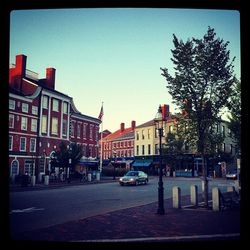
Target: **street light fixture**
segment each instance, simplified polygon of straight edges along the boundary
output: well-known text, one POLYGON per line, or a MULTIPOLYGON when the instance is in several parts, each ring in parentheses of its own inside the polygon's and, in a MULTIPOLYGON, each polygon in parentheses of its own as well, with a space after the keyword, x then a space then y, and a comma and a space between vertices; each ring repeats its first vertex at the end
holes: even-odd
POLYGON ((158 110, 158 111, 155 117, 154 122, 154 123, 159 134, 159 146, 160 164, 159 180, 158 185, 158 207, 157 214, 163 215, 164 213, 165 215, 164 204, 164 194, 163 179, 162 160, 162 146, 163 128, 163 124, 162 109, 160 104, 158 110))
POLYGON ((115 158, 114 167, 113 180, 115 180, 115 165, 117 161, 117 157, 116 159, 117 154, 116 151, 113 151, 114 156, 115 158))

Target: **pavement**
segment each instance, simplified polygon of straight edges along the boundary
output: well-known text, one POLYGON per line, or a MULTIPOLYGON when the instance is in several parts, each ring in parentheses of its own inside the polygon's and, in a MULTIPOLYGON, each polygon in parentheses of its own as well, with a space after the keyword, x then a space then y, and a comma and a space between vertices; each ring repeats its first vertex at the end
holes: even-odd
MULTIPOLYGON (((211 205, 206 209, 202 203, 202 198, 200 194, 199 199, 199 205, 196 207, 190 205, 190 196, 183 196, 181 200, 181 209, 174 209, 172 203, 172 199, 164 199, 165 214, 161 215, 157 214, 158 202, 148 204, 115 211, 95 216, 68 222, 62 224, 27 232, 13 236, 12 240, 20 242, 35 242, 39 241, 54 242, 97 243, 132 242, 137 243, 154 242, 203 242, 228 243, 232 244, 237 243, 242 240, 243 232, 241 229, 241 211, 240 204, 218 212, 212 210, 211 205)), ((38 190, 42 188, 58 188, 60 187, 79 184, 74 182, 69 184, 57 184, 46 186, 42 185, 33 187, 20 187, 10 186, 10 191, 29 190, 38 190)), ((111 181, 116 181, 109 178, 84 184, 96 184, 111 181)))

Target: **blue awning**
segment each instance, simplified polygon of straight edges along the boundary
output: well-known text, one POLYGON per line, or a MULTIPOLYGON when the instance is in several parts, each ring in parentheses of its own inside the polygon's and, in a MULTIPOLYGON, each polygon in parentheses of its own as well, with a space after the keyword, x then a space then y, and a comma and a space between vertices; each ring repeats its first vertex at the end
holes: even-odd
POLYGON ((80 160, 79 165, 84 166, 95 167, 99 165, 99 162, 97 161, 81 161, 80 160))
POLYGON ((137 160, 131 165, 134 167, 148 167, 152 164, 152 160, 137 160))

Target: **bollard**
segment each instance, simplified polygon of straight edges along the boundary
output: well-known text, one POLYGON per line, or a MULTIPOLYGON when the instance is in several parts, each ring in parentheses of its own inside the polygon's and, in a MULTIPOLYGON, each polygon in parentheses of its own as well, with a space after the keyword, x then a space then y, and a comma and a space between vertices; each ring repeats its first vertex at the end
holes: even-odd
POLYGON ((213 211, 220 211, 220 194, 219 189, 218 187, 214 187, 212 190, 212 207, 213 211))
POLYGON ((92 177, 90 172, 88 175, 88 181, 91 182, 91 177, 92 177))
POLYGON ((44 178, 44 183, 45 185, 49 185, 49 175, 45 175, 44 178))
POLYGON ((191 185, 190 191, 191 193, 191 197, 190 195, 191 200, 191 204, 195 206, 198 206, 198 187, 195 185, 191 185))
POLYGON ((181 208, 181 189, 179 187, 175 186, 175 188, 174 186, 172 191, 173 195, 173 208, 179 208, 177 209, 181 208))
POLYGON ((96 180, 99 181, 100 181, 100 172, 97 172, 96 175, 96 180))
POLYGON ((36 182, 36 176, 34 175, 35 176, 31 176, 31 186, 35 186, 36 182))

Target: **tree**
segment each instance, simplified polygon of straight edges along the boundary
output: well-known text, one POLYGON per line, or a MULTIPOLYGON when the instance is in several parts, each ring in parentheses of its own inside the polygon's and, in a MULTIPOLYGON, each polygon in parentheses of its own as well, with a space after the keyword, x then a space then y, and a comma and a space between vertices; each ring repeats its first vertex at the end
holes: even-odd
POLYGON ((240 148, 241 142, 241 82, 238 80, 233 84, 232 89, 232 93, 228 101, 227 106, 229 110, 230 114, 228 116, 229 122, 228 126, 233 135, 234 141, 236 144, 237 150, 241 149, 240 148))
POLYGON ((75 166, 79 161, 83 155, 82 145, 74 143, 72 143, 69 145, 68 146, 65 142, 61 142, 59 145, 59 149, 60 150, 56 151, 56 158, 59 166, 74 169, 75 166), (70 165, 70 160, 68 159, 71 159, 71 163, 70 165))
POLYGON ((235 59, 234 57, 230 63, 229 51, 227 49, 229 42, 224 42, 223 39, 216 38, 216 32, 209 26, 208 30, 202 39, 188 39, 186 43, 179 39, 173 33, 173 39, 174 49, 171 50, 173 57, 171 59, 174 65, 175 75, 173 76, 170 75, 167 68, 161 68, 162 74, 166 79, 169 92, 173 98, 173 102, 180 108, 185 111, 182 115, 186 118, 177 122, 181 123, 184 119, 188 127, 187 134, 191 142, 196 141, 196 147, 197 151, 201 156, 203 160, 203 171, 205 187, 204 190, 204 201, 206 206, 208 206, 208 186, 207 175, 204 162, 204 157, 210 141, 211 134, 213 134, 214 126, 219 120, 220 112, 226 105, 232 90, 231 88, 235 81, 233 73, 233 63, 235 59))

